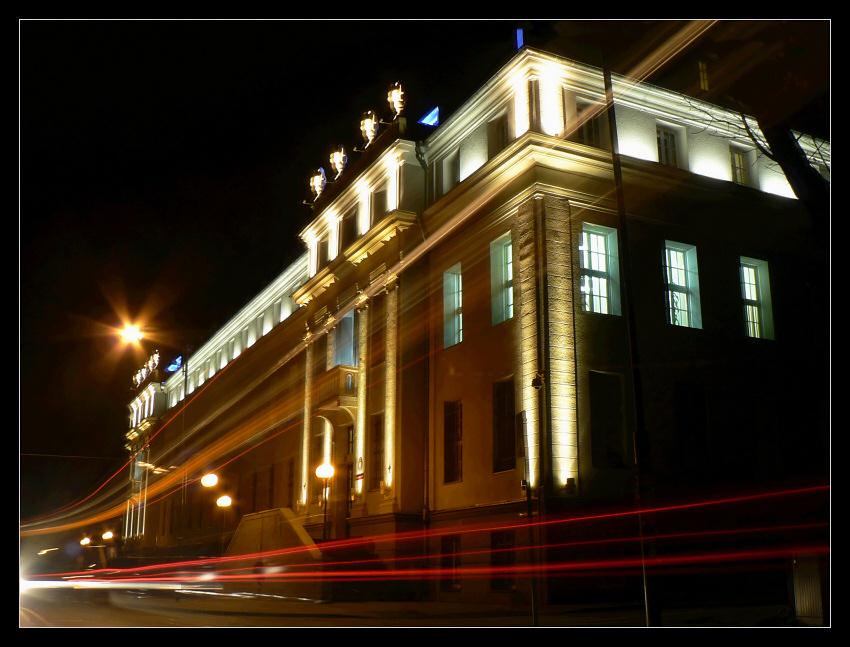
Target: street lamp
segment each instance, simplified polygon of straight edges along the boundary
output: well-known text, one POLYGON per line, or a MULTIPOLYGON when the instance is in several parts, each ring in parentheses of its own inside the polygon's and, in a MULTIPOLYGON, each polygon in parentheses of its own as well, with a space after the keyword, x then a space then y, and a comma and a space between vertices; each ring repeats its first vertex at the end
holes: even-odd
POLYGON ((225 508, 229 507, 232 503, 231 497, 227 495, 224 495, 219 497, 216 501, 216 505, 221 509, 222 519, 221 553, 224 555, 225 519, 225 508))
POLYGON ((133 343, 139 342, 142 339, 143 335, 139 327, 134 325, 127 324, 119 333, 126 342, 133 343))
POLYGON ((332 465, 328 463, 323 463, 316 468, 316 476, 323 480, 323 497, 322 501, 324 510, 323 527, 323 540, 327 540, 327 525, 328 503, 328 488, 329 480, 334 476, 334 469, 332 465))
POLYGON ((218 482, 218 478, 216 474, 212 473, 208 473, 202 477, 200 481, 202 486, 207 487, 211 487, 215 486, 218 482))

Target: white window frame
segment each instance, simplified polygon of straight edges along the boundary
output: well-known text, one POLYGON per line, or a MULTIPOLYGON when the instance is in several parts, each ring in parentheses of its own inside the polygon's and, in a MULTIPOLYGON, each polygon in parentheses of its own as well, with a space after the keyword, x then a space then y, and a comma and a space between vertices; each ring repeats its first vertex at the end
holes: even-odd
POLYGON ((733 183, 743 186, 752 186, 753 178, 753 168, 752 157, 753 151, 738 145, 730 145, 730 156, 731 178, 733 183))
POLYGON ((457 263, 443 272, 443 334, 444 348, 448 348, 463 341, 463 295, 461 263, 457 263))
POLYGON ((621 315, 617 229, 583 222, 579 240, 580 290, 582 294, 582 310, 591 313, 621 315))
POLYGON ((699 290, 699 279, 696 247, 687 244, 666 240, 664 251, 664 263, 666 288, 665 293, 667 316, 667 321, 672 325, 701 329, 702 323, 699 290))
POLYGON ((747 336, 753 338, 774 339, 774 330, 768 266, 766 261, 748 257, 740 256, 740 273, 744 322, 747 336))
POLYGON ((658 160, 660 164, 674 168, 685 168, 684 160, 685 150, 684 133, 682 128, 664 123, 656 123, 656 132, 658 160), (667 140, 663 141, 662 136, 667 140))
POLYGON ((514 313, 513 269, 512 246, 511 233, 509 232, 490 243, 491 313, 492 325, 495 326, 512 318, 514 313))

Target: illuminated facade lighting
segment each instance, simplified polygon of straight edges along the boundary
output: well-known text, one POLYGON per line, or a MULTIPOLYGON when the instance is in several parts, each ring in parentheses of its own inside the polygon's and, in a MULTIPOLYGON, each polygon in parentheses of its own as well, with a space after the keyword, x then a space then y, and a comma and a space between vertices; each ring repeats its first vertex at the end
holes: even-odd
POLYGON ((401 83, 396 82, 388 93, 388 101, 392 110, 395 114, 396 118, 401 115, 404 107, 404 93, 400 84, 401 83))
POLYGON ((368 111, 361 120, 361 132, 364 142, 364 147, 368 147, 375 139, 377 132, 378 121, 377 118, 372 111, 368 111))
POLYGON ((327 181, 324 169, 320 167, 315 174, 311 177, 310 184, 311 189, 314 195, 314 199, 318 199, 324 190, 327 181))
POLYGON ((343 171, 347 162, 347 156, 343 147, 341 147, 330 155, 330 164, 335 173, 335 179, 339 178, 343 171))

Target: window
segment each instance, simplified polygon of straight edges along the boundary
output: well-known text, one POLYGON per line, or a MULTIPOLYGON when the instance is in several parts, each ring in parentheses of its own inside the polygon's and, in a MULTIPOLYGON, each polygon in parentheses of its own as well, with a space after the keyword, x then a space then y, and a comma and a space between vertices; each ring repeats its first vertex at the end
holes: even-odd
POLYGON ((514 469, 516 464, 515 393, 514 382, 510 379, 493 383, 493 471, 496 472, 514 469))
POLYGON ((767 262, 752 258, 740 257, 740 271, 744 318, 747 336, 754 338, 774 339, 768 268, 767 262))
POLYGON ((509 140, 508 121, 507 114, 505 112, 488 123, 488 158, 492 158, 506 147, 509 140))
POLYGON ((583 296, 582 305, 584 311, 605 314, 621 315, 619 292, 619 277, 617 235, 616 229, 583 223, 579 246, 581 273, 581 291, 583 296))
POLYGON ((749 166, 748 151, 733 146, 730 151, 732 178, 734 183, 745 186, 749 184, 749 166))
POLYGON ((440 555, 441 576, 440 583, 440 591, 459 591, 461 587, 459 574, 460 558, 460 535, 446 535, 441 538, 440 555))
POLYGON ((490 243, 491 293, 491 303, 492 325, 496 325, 513 317, 513 281, 511 232, 490 243))
POLYGON ((624 417, 623 377, 618 374, 590 371, 589 376, 589 398, 592 464, 597 468, 622 468, 628 465, 628 447, 624 417))
POLYGON ((661 164, 674 167, 678 167, 678 152, 677 133, 673 130, 669 128, 659 126, 657 129, 658 160, 661 164))
POLYGON ((369 457, 369 468, 368 472, 369 476, 368 487, 370 491, 379 490, 383 479, 384 449, 384 426, 382 414, 371 415, 370 425, 369 448, 370 452, 369 457))
POLYGON ((388 193, 387 188, 384 184, 375 189, 372 195, 371 206, 371 225, 374 225, 380 221, 388 213, 388 193))
POLYGON ((442 163, 442 195, 446 194, 455 186, 460 182, 460 155, 458 149, 445 158, 442 163))
POLYGON ((586 145, 598 148, 602 148, 602 128, 604 116, 604 112, 600 106, 584 99, 576 98, 577 121, 578 127, 573 137, 578 142, 586 145))
POLYGON ((491 590, 498 591, 504 591, 513 590, 515 583, 515 579, 512 571, 515 563, 515 544, 513 531, 493 531, 491 535, 491 548, 490 553, 492 573, 490 583, 491 590))
MULTIPOLYGON (((681 457, 693 475, 701 474, 705 465, 711 462, 710 445, 708 400, 705 386, 699 383, 685 382, 675 384, 673 391, 673 405, 674 421, 678 446, 681 452, 681 457)), ((741 450, 740 446, 736 446, 736 451, 741 450)))
POLYGON ((704 91, 709 91, 709 77, 707 64, 703 61, 698 61, 699 80, 700 88, 704 91))
POLYGON ((677 326, 696 328, 702 328, 700 305, 697 259, 695 247, 671 241, 665 241, 666 296, 667 302, 668 322, 677 326))
POLYGON ((330 257, 330 243, 328 235, 326 235, 318 241, 316 251, 316 270, 317 272, 324 268, 329 263, 330 257))
POLYGON ((461 265, 458 263, 444 272, 443 277, 443 310, 444 332, 444 349, 460 343, 463 339, 462 282, 461 265))
POLYGON ((358 357, 357 354, 357 335, 355 323, 355 312, 351 311, 341 318, 334 331, 335 336, 334 345, 334 365, 357 366, 358 357))
POLYGON ((339 233, 340 241, 340 251, 344 251, 348 246, 356 240, 358 232, 358 220, 359 214, 356 206, 347 212, 340 221, 340 229, 339 233))
POLYGON ((444 483, 460 481, 462 477, 462 406, 460 400, 451 402, 444 402, 444 483))

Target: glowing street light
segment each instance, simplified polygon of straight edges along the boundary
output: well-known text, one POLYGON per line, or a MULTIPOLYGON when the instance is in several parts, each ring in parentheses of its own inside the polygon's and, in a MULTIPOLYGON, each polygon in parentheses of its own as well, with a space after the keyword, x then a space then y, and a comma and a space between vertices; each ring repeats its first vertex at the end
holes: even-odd
POLYGON ((225 509, 231 505, 232 501, 231 497, 227 495, 223 495, 216 500, 216 505, 221 509, 222 523, 221 546, 221 554, 224 555, 225 551, 225 509))
POLYGON ((211 487, 215 486, 218 482, 218 478, 216 474, 212 473, 208 473, 202 477, 200 481, 202 486, 207 487, 211 487))
POLYGON ((124 340, 129 343, 137 343, 143 338, 143 334, 138 326, 127 324, 119 333, 124 340))
POLYGON ((323 506, 324 510, 323 529, 323 540, 327 540, 327 526, 328 504, 328 485, 330 480, 334 474, 334 469, 332 465, 328 463, 323 463, 316 468, 316 476, 323 480, 323 506))

